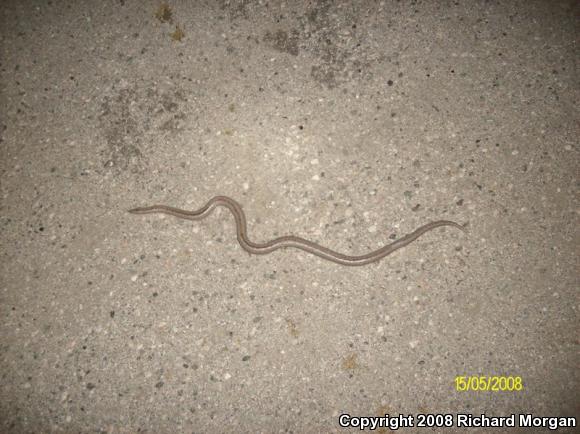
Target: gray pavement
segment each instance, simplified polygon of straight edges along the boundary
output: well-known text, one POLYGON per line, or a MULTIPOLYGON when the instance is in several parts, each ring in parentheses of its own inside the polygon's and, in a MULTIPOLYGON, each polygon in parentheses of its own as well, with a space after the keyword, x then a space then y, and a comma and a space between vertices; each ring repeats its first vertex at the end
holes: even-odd
POLYGON ((0 118, 0 431, 8 433, 342 432, 339 416, 414 416, 414 425, 400 432, 464 432, 455 415, 579 417, 579 146, 578 3, 573 1, 204 1, 69 1, 3 1, 1 15, 0 118), (292 249, 251 257, 236 242, 233 217, 223 208, 201 222, 127 214, 129 208, 159 203, 197 210, 215 195, 227 195, 239 201, 247 214, 250 237, 258 242, 293 233, 348 254, 364 253, 392 241, 430 221, 444 219, 466 225, 468 235, 451 228, 438 228, 378 263, 362 267, 344 267, 292 249), (433 429, 418 428, 418 414, 452 414, 453 427, 433 429), (463 375, 472 387, 480 376, 499 376, 497 391, 457 391, 463 375))

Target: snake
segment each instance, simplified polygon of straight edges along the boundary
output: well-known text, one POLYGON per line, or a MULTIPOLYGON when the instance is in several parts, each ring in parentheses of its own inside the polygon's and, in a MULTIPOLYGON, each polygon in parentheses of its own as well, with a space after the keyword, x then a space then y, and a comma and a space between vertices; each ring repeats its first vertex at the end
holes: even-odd
POLYGON ((201 209, 189 211, 165 205, 156 205, 134 208, 127 211, 132 214, 164 214, 183 219, 195 221, 202 220, 211 214, 213 210, 219 207, 227 208, 233 215, 236 225, 237 239, 241 247, 251 254, 262 255, 267 254, 279 249, 288 248, 296 248, 338 264, 348 266, 360 266, 376 262, 413 242, 424 234, 438 227, 448 226, 456 228, 466 233, 465 227, 455 222, 444 220, 433 221, 422 226, 410 233, 389 244, 365 254, 359 255, 348 255, 332 250, 317 243, 294 235, 282 236, 263 243, 258 243, 250 240, 248 236, 246 216, 240 204, 230 197, 224 196, 215 196, 206 203, 201 209))

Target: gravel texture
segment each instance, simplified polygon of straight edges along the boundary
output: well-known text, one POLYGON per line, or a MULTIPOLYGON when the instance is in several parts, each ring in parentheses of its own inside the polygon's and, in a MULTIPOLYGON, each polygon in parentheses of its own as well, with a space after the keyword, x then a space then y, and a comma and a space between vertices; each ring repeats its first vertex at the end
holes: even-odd
MULTIPOLYGON (((574 1, 133 1, 51 1, 2 1, 0 79, 0 432, 13 433, 340 432, 339 415, 367 416, 435 414, 579 416, 579 144, 578 3, 574 1), (349 269, 293 249, 252 257, 237 245, 232 217, 225 209, 200 222, 127 214, 127 208, 160 203, 196 210, 217 194, 232 196, 245 207, 251 238, 262 241, 286 234, 299 235, 346 253, 364 253, 400 237, 431 220, 448 219, 467 225, 468 235, 448 227, 435 230, 377 264, 349 269), (523 391, 456 391, 456 376, 521 377, 523 391)), ((456 424, 448 429, 409 428, 401 432, 466 432, 456 424)))

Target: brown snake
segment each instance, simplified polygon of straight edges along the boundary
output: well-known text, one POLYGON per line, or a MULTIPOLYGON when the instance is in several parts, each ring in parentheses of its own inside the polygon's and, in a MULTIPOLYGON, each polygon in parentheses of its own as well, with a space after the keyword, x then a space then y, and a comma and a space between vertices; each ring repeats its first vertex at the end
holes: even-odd
POLYGON ((441 220, 428 223, 420 227, 411 233, 393 242, 378 249, 363 255, 353 256, 343 254, 322 246, 316 243, 297 236, 283 236, 264 243, 255 243, 248 238, 245 214, 240 204, 227 196, 215 196, 205 206, 198 210, 188 211, 164 205, 156 205, 145 207, 135 208, 128 211, 133 214, 142 214, 161 213, 188 220, 200 220, 206 218, 217 206, 222 206, 230 210, 235 218, 238 242, 244 250, 252 254, 266 254, 281 248, 291 247, 303 250, 327 260, 343 265, 352 266, 359 266, 375 262, 408 245, 427 232, 442 226, 452 226, 465 232, 465 228, 457 223, 451 221, 441 220))

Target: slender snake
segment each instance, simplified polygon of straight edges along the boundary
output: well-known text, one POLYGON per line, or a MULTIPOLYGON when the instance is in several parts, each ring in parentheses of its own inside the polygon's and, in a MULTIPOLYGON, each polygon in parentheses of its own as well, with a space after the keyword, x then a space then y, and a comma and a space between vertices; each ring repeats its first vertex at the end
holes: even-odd
POLYGON ((343 265, 352 266, 359 266, 375 262, 408 245, 427 232, 441 226, 452 226, 465 232, 465 228, 457 223, 444 220, 430 222, 422 226, 392 243, 363 255, 353 256, 343 254, 322 246, 316 243, 297 236, 283 236, 264 243, 255 243, 248 238, 245 214, 240 204, 227 196, 215 196, 205 206, 198 210, 188 211, 164 205, 156 205, 145 207, 135 208, 128 211, 133 214, 142 214, 161 213, 188 220, 200 220, 205 218, 217 207, 222 206, 230 210, 235 218, 238 242, 244 250, 252 254, 266 254, 281 248, 291 247, 303 250, 327 260, 343 265))

